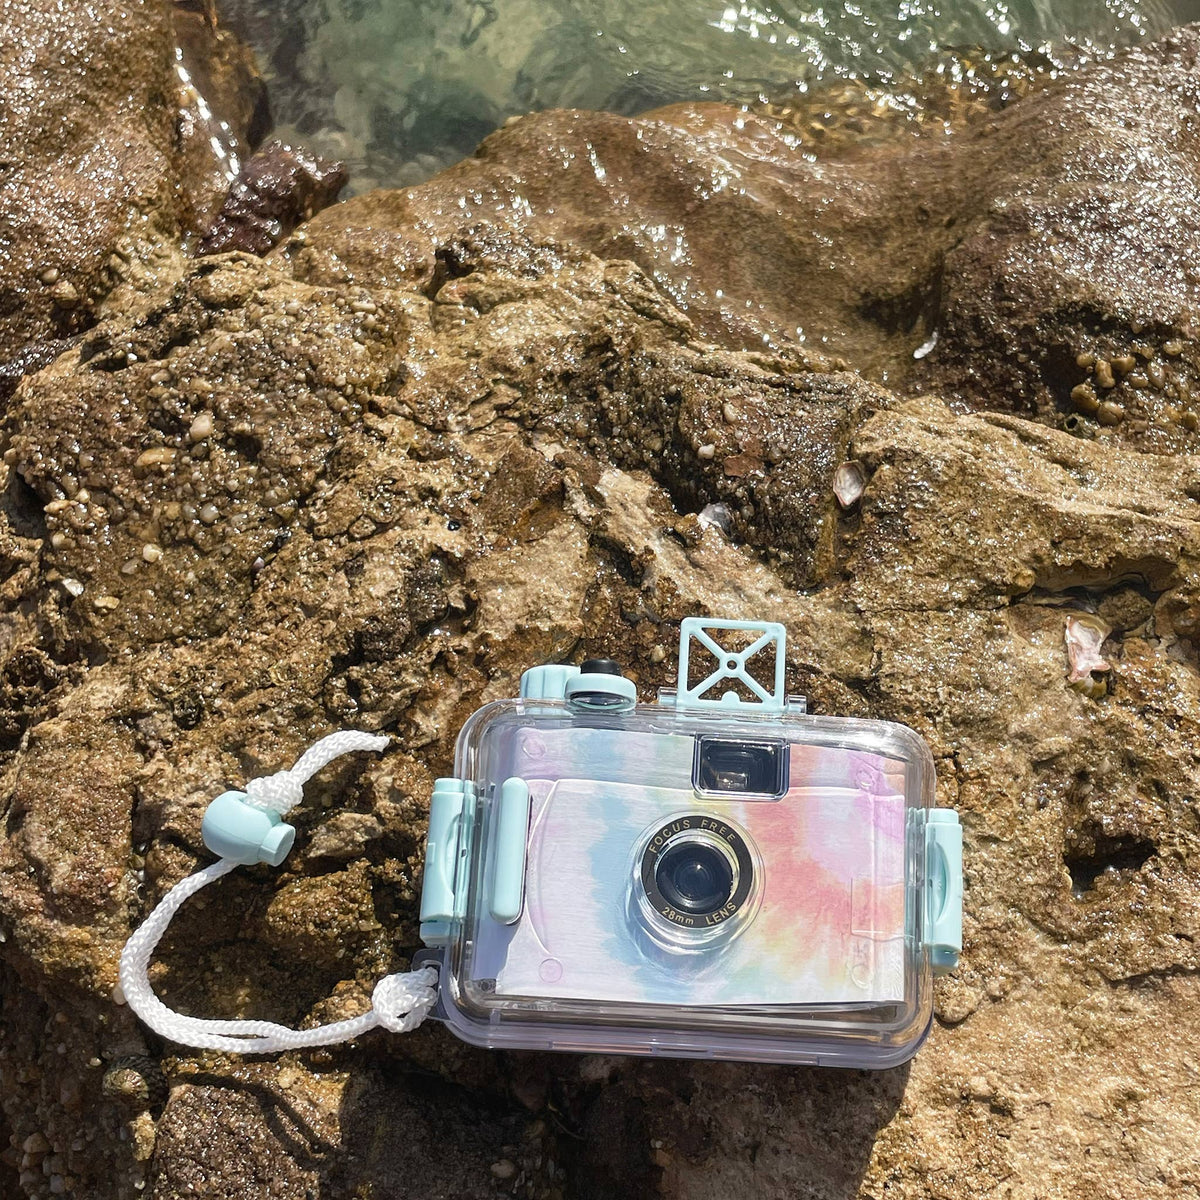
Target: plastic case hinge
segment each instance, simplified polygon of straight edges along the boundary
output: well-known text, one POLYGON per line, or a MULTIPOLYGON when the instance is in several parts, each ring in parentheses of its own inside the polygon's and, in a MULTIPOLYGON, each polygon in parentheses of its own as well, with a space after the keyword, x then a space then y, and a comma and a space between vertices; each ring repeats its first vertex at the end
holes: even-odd
POLYGON ((471 787, 466 781, 455 778, 443 778, 435 781, 431 802, 420 907, 420 934, 425 945, 432 947, 444 946, 449 940, 452 922, 455 916, 455 890, 465 801, 471 793, 471 787))
POLYGON ((677 708, 708 709, 746 708, 767 713, 783 713, 788 701, 785 689, 786 629, 777 622, 685 618, 680 628, 679 669, 678 684, 674 702, 677 708), (688 686, 691 646, 693 640, 712 654, 717 664, 716 669, 694 686, 688 686), (774 647, 772 690, 768 690, 751 675, 748 666, 750 660, 769 647, 774 647), (744 650, 725 649, 712 634, 716 631, 740 631, 760 634, 744 650), (738 683, 755 696, 757 700, 742 700, 733 689, 710 695, 719 684, 726 681, 738 683))
POLYGON ((962 911, 963 889, 962 866, 962 832, 957 813, 950 809, 933 808, 926 813, 926 876, 924 942, 929 952, 930 964, 934 974, 944 974, 957 966, 962 944, 962 911))

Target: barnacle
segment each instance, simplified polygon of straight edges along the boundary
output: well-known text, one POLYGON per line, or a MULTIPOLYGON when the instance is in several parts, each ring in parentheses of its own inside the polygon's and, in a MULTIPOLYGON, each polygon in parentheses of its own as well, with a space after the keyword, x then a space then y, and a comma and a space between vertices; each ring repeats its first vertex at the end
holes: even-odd
POLYGON ((1105 689, 1104 681, 1095 679, 1094 673, 1111 671, 1111 665, 1100 653, 1103 642, 1111 632, 1111 628, 1095 614, 1074 613, 1067 616, 1064 633, 1069 665, 1068 681, 1074 688, 1094 698, 1104 694, 1105 689))

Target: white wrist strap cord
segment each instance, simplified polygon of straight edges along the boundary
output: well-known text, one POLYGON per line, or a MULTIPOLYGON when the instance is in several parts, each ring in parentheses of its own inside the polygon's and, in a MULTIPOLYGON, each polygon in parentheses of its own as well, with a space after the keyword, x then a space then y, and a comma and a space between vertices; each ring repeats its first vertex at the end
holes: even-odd
MULTIPOLYGON (((437 1000, 437 968, 429 967, 384 977, 374 988, 371 1009, 358 1017, 306 1030, 295 1030, 269 1021, 204 1019, 183 1015, 167 1007, 152 990, 148 976, 149 960, 175 914, 192 895, 242 864, 227 857, 175 884, 126 944, 121 955, 119 977, 125 1000, 136 1015, 152 1030, 172 1042, 197 1048, 240 1053, 264 1053, 333 1044, 350 1040, 378 1026, 396 1034, 417 1028, 429 1013, 437 1000)), ((342 731, 325 737, 308 749, 291 769, 248 782, 243 801, 247 807, 280 817, 301 801, 303 783, 334 758, 357 750, 382 750, 389 739, 354 731, 342 731)))

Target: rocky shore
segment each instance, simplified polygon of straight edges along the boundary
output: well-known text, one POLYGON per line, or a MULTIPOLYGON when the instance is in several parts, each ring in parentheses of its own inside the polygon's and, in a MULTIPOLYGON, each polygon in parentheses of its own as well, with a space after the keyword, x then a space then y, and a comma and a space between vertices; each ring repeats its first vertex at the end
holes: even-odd
MULTIPOLYGON (((787 123, 706 105, 631 119, 579 111, 532 114, 489 138, 476 156, 415 189, 371 192, 320 210, 263 255, 241 248, 197 256, 233 174, 264 131, 245 64, 204 15, 146 0, 94 0, 90 21, 50 0, 17 0, 0 13, 0 396, 4 397, 0 588, 0 1194, 36 1197, 610 1197, 1009 1197, 1138 1200, 1200 1190, 1200 406, 1199 31, 1196 27, 1053 81, 949 133, 816 147, 787 123), (204 861, 199 819, 216 792, 284 765, 319 734, 344 726, 389 733, 394 747, 377 761, 342 761, 306 791, 296 850, 284 868, 240 871, 182 913, 155 966, 154 985, 184 1011, 317 1022, 362 1011, 374 981, 417 949, 416 901, 430 781, 448 770, 458 725, 481 701, 512 694, 525 664, 603 654, 620 659, 647 698, 673 674, 678 621, 688 614, 771 616, 789 626, 791 686, 818 712, 901 720, 925 735, 937 760, 940 801, 959 808, 968 844, 963 965, 939 984, 933 1036, 910 1067, 879 1073, 473 1051, 434 1026, 324 1052, 248 1061, 183 1051, 146 1035, 114 993, 119 948, 161 893, 204 861), (225 157, 190 140, 203 73, 175 69, 181 20, 195 61, 231 62, 225 157), (1066 635, 1074 621, 1093 631, 1103 666, 1076 671, 1066 635), (849 462, 857 485, 835 496, 834 475, 849 462)), ((333 198, 313 167, 295 220, 333 198)))

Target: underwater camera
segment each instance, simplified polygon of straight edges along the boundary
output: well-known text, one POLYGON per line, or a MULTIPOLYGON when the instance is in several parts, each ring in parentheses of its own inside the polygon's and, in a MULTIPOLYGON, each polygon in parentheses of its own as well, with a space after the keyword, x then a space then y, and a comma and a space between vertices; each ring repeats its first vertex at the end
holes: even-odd
POLYGON ((526 670, 518 698, 490 703, 469 717, 458 738, 455 777, 437 781, 432 800, 421 909, 422 961, 439 966, 437 1016, 465 1041, 486 1046, 727 1058, 865 1067, 889 1067, 913 1055, 932 1023, 932 977, 955 966, 961 942, 961 833, 955 812, 933 807, 934 773, 929 749, 915 732, 898 724, 814 716, 784 690, 785 630, 775 623, 688 619, 681 628, 679 685, 640 705, 635 686, 610 659, 526 670), (698 649, 715 664, 693 684, 698 649), (753 669, 773 650, 767 683, 753 669))

